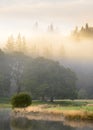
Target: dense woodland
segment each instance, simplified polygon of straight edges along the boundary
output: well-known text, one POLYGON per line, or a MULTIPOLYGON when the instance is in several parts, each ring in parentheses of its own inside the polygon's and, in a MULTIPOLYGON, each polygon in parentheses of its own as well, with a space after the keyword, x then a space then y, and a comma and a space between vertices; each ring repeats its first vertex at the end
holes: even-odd
MULTIPOLYGON (((28 50, 27 43, 26 39, 19 34, 15 39, 12 35, 8 38, 4 50, 0 50, 0 97, 10 97, 14 94, 23 91, 27 92, 31 94, 33 99, 49 100, 53 101, 53 99, 67 99, 84 98, 88 99, 88 98, 92 99, 93 97, 93 93, 92 95, 93 89, 93 85, 92 77, 93 77, 91 68, 93 67, 89 63, 88 67, 86 63, 83 64, 83 67, 79 66, 79 62, 78 64, 75 60, 73 61, 67 60, 65 64, 64 59, 61 58, 57 59, 52 56, 52 51, 53 47, 50 48, 50 46, 43 49, 44 51, 42 55, 37 55, 41 53, 37 50, 37 46, 32 46, 32 50, 30 47, 30 54, 29 56, 28 50)), ((76 30, 75 29, 73 36, 88 36, 88 37, 92 36, 93 32, 93 28, 89 27, 87 23, 84 29, 84 27, 83 26, 79 32, 77 27, 76 30)), ((64 52, 65 54, 64 48, 63 46, 59 46, 59 50, 58 51, 61 57, 64 57, 64 52)), ((51 29, 53 32, 53 28, 51 24, 51 29)), ((59 56, 58 54, 57 57, 59 56)))
POLYGON ((83 87, 87 85, 85 85, 81 87, 76 85, 77 81, 78 83, 78 78, 74 72, 69 68, 65 68, 63 65, 59 64, 59 62, 48 59, 42 57, 32 58, 31 56, 27 56, 22 53, 17 52, 13 53, 6 53, 1 50, 0 51, 0 97, 11 97, 13 94, 25 91, 31 94, 33 99, 50 100, 52 101, 54 99, 64 99, 87 98, 93 98, 93 93, 92 95, 93 88, 92 86, 88 87, 83 87))
POLYGON ((59 63, 52 60, 47 59, 40 57, 36 58, 32 58, 29 56, 24 55, 23 53, 19 53, 17 52, 9 54, 5 54, 4 52, 0 51, 0 96, 3 97, 9 97, 14 94, 23 91, 29 92, 32 95, 33 99, 40 99, 45 100, 50 99, 51 101, 55 98, 57 99, 64 98, 62 99, 66 98, 73 99, 77 97, 76 81, 77 79, 75 73, 73 72, 68 68, 66 68, 60 65, 59 63))

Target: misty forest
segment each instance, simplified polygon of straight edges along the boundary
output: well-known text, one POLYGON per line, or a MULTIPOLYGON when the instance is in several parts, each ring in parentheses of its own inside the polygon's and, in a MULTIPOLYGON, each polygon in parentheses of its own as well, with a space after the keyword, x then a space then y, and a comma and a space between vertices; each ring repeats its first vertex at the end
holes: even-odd
POLYGON ((93 93, 92 95, 93 89, 93 73, 91 68, 92 68, 93 63, 90 59, 92 58, 91 51, 91 45, 93 33, 93 28, 91 27, 87 24, 79 30, 78 31, 78 27, 71 33, 70 38, 66 41, 60 37, 58 37, 59 33, 55 32, 53 25, 51 24, 48 28, 48 32, 43 35, 42 33, 42 37, 38 33, 38 37, 36 34, 36 38, 32 39, 32 41, 28 44, 29 41, 19 33, 17 37, 15 38, 11 35, 6 42, 4 47, 0 50, 0 97, 6 97, 11 98, 14 94, 22 92, 27 92, 32 95, 32 99, 36 99, 45 101, 49 100, 52 101, 55 99, 92 99, 93 97, 93 93), (85 38, 88 42, 87 48, 89 45, 90 49, 89 51, 90 51, 89 55, 86 60, 84 56, 84 55, 87 50, 86 47, 86 43, 84 44, 85 38), (69 44, 73 44, 75 47, 75 51, 74 53, 72 47, 71 50, 67 49, 69 45, 68 45, 68 41, 73 42, 69 44), (77 56, 78 50, 81 56, 81 60, 78 54, 78 56, 77 56), (43 40, 38 41, 41 37, 43 40), (84 52, 82 52, 82 47, 84 50, 84 52), (57 42, 56 44, 53 42, 57 42), (71 53, 70 51, 72 51, 72 55, 71 53), (46 39, 49 38, 49 40, 46 39))
POLYGON ((93 10, 93 0, 0 0, 0 130, 93 130, 93 18, 92 14, 93 10))
MULTIPOLYGON (((66 68, 57 61, 51 60, 53 59, 49 59, 42 57, 33 57, 26 55, 22 52, 17 52, 7 53, 0 50, 0 92, 0 97, 10 97, 14 94, 16 93, 25 92, 25 91, 31 94, 34 100, 35 99, 40 99, 45 100, 50 99, 52 102, 54 98, 57 99, 63 99, 67 98, 69 99, 73 99, 77 98, 77 93, 76 82, 77 78, 75 73, 69 68, 66 68)), ((12 45, 8 43, 8 49, 10 49, 12 45)))

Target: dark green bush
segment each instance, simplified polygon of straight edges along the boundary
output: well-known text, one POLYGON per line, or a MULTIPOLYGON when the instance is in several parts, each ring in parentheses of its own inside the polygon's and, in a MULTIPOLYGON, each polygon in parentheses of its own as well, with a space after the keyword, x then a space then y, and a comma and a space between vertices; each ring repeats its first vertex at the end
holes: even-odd
POLYGON ((21 93, 14 95, 11 100, 12 107, 15 108, 24 108, 30 105, 31 105, 32 101, 31 96, 29 94, 25 93, 21 93))

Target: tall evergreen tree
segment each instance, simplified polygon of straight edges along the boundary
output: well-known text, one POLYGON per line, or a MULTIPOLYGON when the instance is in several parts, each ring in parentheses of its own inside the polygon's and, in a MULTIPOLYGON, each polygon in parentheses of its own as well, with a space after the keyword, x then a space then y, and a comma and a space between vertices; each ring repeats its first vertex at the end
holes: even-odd
POLYGON ((12 53, 10 52, 14 52, 15 48, 13 35, 12 35, 9 37, 8 38, 6 45, 6 51, 12 53))

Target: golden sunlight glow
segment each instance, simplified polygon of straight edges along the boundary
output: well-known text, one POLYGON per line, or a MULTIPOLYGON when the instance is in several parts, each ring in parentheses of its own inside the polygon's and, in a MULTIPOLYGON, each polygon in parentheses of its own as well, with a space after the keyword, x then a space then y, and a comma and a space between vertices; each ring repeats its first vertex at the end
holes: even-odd
MULTIPOLYGON (((59 58, 57 57, 82 58, 86 58, 90 59, 93 58, 92 53, 93 48, 92 41, 93 40, 86 40, 86 38, 82 40, 76 39, 78 40, 73 40, 75 39, 71 38, 71 34, 72 30, 74 30, 75 26, 79 26, 77 27, 80 28, 85 25, 87 21, 92 27, 93 19, 91 15, 91 12, 93 12, 93 2, 92 0, 86 1, 88 0, 61 0, 63 1, 58 0, 52 1, 54 0, 39 0, 41 1, 35 0, 26 0, 28 1, 22 0, 18 1, 18 0, 9 1, 3 0, 5 1, 0 1, 1 6, 0 11, 0 23, 1 21, 0 28, 0 45, 4 48, 5 44, 6 46, 8 36, 13 35, 16 43, 16 39, 19 31, 21 35, 26 37, 26 43, 28 47, 28 54, 36 56, 43 56, 51 58, 52 57, 59 58)), ((79 35, 82 36, 82 34, 79 35)))

